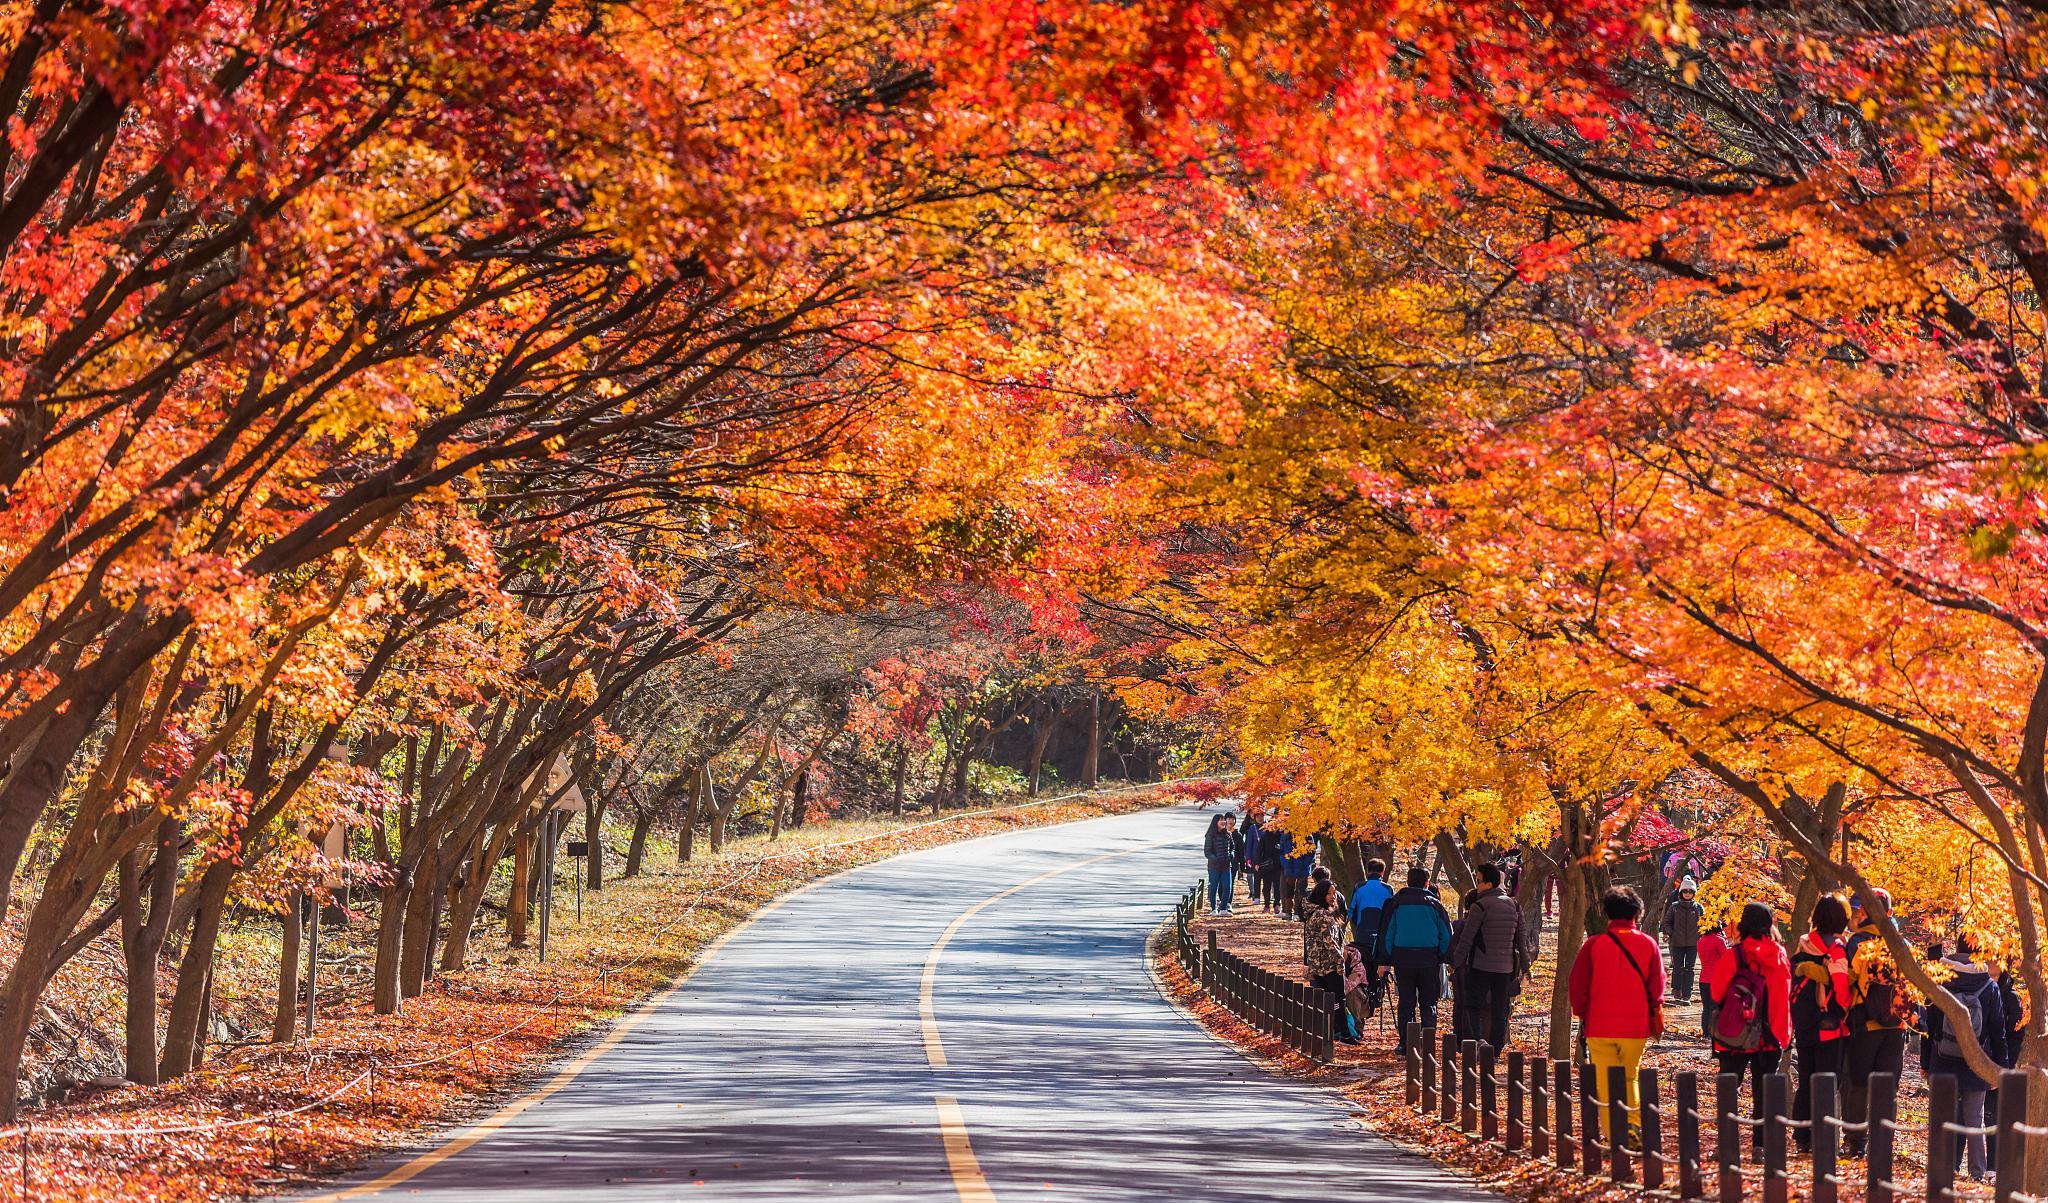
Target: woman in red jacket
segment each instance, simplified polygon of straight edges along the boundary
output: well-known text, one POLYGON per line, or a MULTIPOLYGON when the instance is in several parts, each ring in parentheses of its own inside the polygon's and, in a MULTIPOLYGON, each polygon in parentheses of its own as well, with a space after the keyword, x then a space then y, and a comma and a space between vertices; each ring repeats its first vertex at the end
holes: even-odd
POLYGON ((1624 887, 1608 891, 1601 903, 1608 922, 1607 930, 1586 940, 1573 961, 1570 980, 1571 1012, 1580 1019, 1604 1126, 1608 1116, 1606 1092, 1609 1067, 1623 1067, 1627 1102, 1632 1115, 1638 1106, 1638 1071, 1646 1042, 1662 1034, 1665 973, 1658 942, 1635 926, 1643 905, 1633 890, 1624 887))
MULTIPOLYGON (((1737 927, 1738 943, 1716 961, 1707 978, 1707 991, 1715 1006, 1714 1052, 1720 1072, 1751 1076, 1755 1113, 1761 1113, 1764 1077, 1777 1071, 1784 1051, 1791 1043, 1790 996, 1790 965, 1782 945, 1776 940, 1773 914, 1767 905, 1753 901, 1745 907, 1737 927)), ((1754 1135, 1760 1145, 1761 1128, 1754 1135)))

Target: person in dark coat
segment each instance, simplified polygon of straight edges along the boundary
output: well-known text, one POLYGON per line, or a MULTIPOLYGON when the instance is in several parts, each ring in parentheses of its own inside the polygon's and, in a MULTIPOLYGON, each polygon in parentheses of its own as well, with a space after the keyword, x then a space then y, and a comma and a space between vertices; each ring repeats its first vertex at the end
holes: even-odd
POLYGON ((1668 950, 1673 999, 1681 1005, 1691 1003, 1698 959, 1698 946, 1703 915, 1702 909, 1696 900, 1698 882, 1688 875, 1682 881, 1676 898, 1668 903, 1660 924, 1660 930, 1668 950))
MULTIPOLYGON (((1792 987, 1790 1013, 1797 1056, 1796 1087, 1792 1103, 1792 1119, 1796 1124, 1810 1121, 1812 1079, 1819 1073, 1841 1074, 1848 1045, 1851 990, 1848 953, 1843 937, 1849 925, 1848 907, 1838 896, 1824 895, 1815 904, 1809 931, 1802 937, 1789 960, 1792 987)), ((1811 1128, 1795 1128, 1795 1142, 1803 1153, 1811 1148, 1811 1128)))
MULTIPOLYGON (((1882 935, 1891 922, 1889 893, 1875 889, 1872 894, 1874 911, 1866 909, 1860 897, 1852 912, 1852 933, 1846 943, 1850 970, 1850 1029, 1844 1065, 1844 1119, 1851 1124, 1863 1124, 1867 1116, 1871 1077, 1880 1072, 1896 1075, 1903 1070, 1906 1026, 1914 1016, 1904 978, 1893 962, 1882 935)), ((1865 1132, 1852 1128, 1844 1132, 1844 1148, 1852 1155, 1861 1156, 1866 1146, 1865 1132)))
POLYGON ((1280 902, 1280 880, 1287 837, 1285 832, 1273 827, 1265 827, 1261 833, 1256 869, 1260 882, 1260 894, 1264 911, 1272 913, 1278 910, 1280 902))
POLYGON ((1299 920, 1315 864, 1316 848, 1314 838, 1297 839, 1290 833, 1282 831, 1279 835, 1281 843, 1280 909, 1283 917, 1299 920))
POLYGON ((1452 947, 1451 963, 1459 975, 1460 993, 1456 1003, 1464 1013, 1463 1031, 1472 1038, 1483 1040, 1497 1050, 1506 1049, 1510 1013, 1522 973, 1521 907, 1504 892, 1504 873, 1498 864, 1483 864, 1477 869, 1478 889, 1463 910, 1452 947))
POLYGON ((1263 837, 1263 824, 1255 815, 1247 814, 1240 830, 1244 850, 1241 863, 1252 902, 1264 902, 1262 879, 1258 871, 1260 844, 1263 837))
MULTIPOLYGON (((1943 986, 1962 1004, 1983 1050, 2000 1065, 2009 1064, 2007 1042, 2011 1026, 2004 1013, 2004 1003, 1993 974, 1975 960, 1975 948, 1967 934, 1956 938, 1954 952, 1939 964, 1951 975, 1943 986)), ((1921 1054, 1922 1072, 1929 1077, 1944 1075, 1957 1079, 1962 1125, 1975 1129, 1984 1126, 1987 1094, 1996 1085, 1972 1071, 1946 1013, 1930 1002, 1923 1011, 1921 1054)), ((1988 1149, 1983 1136, 1972 1134, 1964 1142, 1969 1174, 1981 1182, 1989 1177, 1988 1149)))
POLYGON ((1242 841, 1235 829, 1235 817, 1225 812, 1213 817, 1205 837, 1204 848, 1207 871, 1209 905, 1213 914, 1228 915, 1232 913, 1236 867, 1243 855, 1242 841))
POLYGON ((1418 867, 1408 870, 1407 887, 1395 894, 1381 912, 1380 930, 1377 938, 1378 962, 1392 966, 1397 994, 1397 1031, 1401 1045, 1398 1051, 1405 1053, 1409 1022, 1419 1018, 1422 1027, 1433 1028, 1437 1020, 1437 1006, 1441 996, 1443 972, 1451 951, 1451 922, 1439 897, 1428 888, 1429 872, 1418 867))

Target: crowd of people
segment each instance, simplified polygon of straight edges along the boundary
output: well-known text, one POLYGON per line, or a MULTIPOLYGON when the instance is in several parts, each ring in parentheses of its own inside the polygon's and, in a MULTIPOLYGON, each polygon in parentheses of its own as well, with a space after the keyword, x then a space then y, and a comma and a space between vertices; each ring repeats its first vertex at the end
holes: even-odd
MULTIPOLYGON (((1785 1069, 1793 1078, 1794 1140, 1806 1147, 1815 1074, 1834 1073, 1842 1086, 1844 1119, 1855 1125, 1867 1114, 1872 1074, 1901 1072, 1913 1041, 1923 1075, 1956 1078, 1964 1126, 1979 1129, 1995 1106, 1997 1083, 1974 1072, 1945 1013, 1919 999, 1898 972, 1883 938, 1891 900, 1883 890, 1873 892, 1874 911, 1829 894, 1815 902, 1804 933, 1788 951, 1772 907, 1757 901, 1733 909, 1711 928, 1699 902, 1697 881, 1687 875, 1666 902, 1655 936, 1641 928, 1644 900, 1628 886, 1609 889, 1599 901, 1598 919, 1568 966, 1570 1007, 1603 1104, 1609 1066, 1623 1068, 1631 1113, 1635 1114, 1637 1073, 1647 1047, 1667 1032, 1666 1004, 1691 1005, 1697 983, 1701 1030, 1720 1072, 1740 1075, 1760 1101, 1765 1077, 1785 1069)), ((1424 867, 1411 867, 1396 890, 1383 860, 1371 859, 1347 900, 1317 857, 1316 843, 1224 813, 1213 819, 1205 842, 1212 912, 1231 915, 1242 876, 1252 905, 1302 926, 1306 976, 1332 999, 1337 1040, 1354 1044, 1391 990, 1401 1054, 1412 1021, 1434 1030, 1446 994, 1451 998, 1450 1031, 1500 1050, 1510 1048, 1512 1004, 1529 976, 1537 935, 1514 891, 1513 865, 1482 863, 1454 919, 1424 867)), ((2026 1013, 2011 977, 1981 965, 1969 938, 1925 948, 1946 988, 1961 1001, 1981 1048, 1999 1065, 2016 1063, 2026 1013)), ((1991 1151, 1983 1135, 1971 1134, 1959 1152, 1973 1178, 1989 1180, 1991 1151)), ((1851 1157, 1862 1153, 1862 1134, 1851 1127, 1843 1148, 1851 1157)), ((1621 1138, 1632 1146, 1640 1139, 1633 1129, 1621 1138)))

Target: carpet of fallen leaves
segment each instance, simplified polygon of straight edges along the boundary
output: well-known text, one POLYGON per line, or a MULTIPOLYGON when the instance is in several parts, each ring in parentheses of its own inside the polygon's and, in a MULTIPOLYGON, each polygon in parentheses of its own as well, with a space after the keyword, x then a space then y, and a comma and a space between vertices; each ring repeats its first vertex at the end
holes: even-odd
POLYGON ((580 924, 568 889, 558 892, 549 961, 487 938, 464 972, 440 975, 397 1016, 375 1016, 367 1003, 367 975, 324 1005, 313 1039, 229 1049, 197 1072, 170 1085, 101 1091, 73 1104, 30 1111, 27 1125, 0 1133, 0 1201, 193 1201, 248 1197, 334 1174, 383 1149, 479 1111, 493 1094, 514 1087, 687 970, 703 947, 782 893, 825 876, 903 852, 1020 828, 1123 813, 1176 800, 1171 787, 1152 787, 965 814, 932 821, 818 824, 767 841, 736 841, 721 854, 621 882, 584 897, 580 924))
MULTIPOLYGON (((1677 1183, 1676 1121, 1670 1117, 1670 1074, 1686 1069, 1702 1073, 1703 1102, 1710 1102, 1712 1064, 1706 1040, 1699 1035, 1699 1005, 1668 1007, 1672 1033, 1652 1048, 1644 1063, 1663 1070, 1666 1114, 1663 1126, 1666 1187, 1661 1195, 1568 1170, 1462 1132, 1408 1106, 1392 1016, 1383 1015, 1366 1029, 1358 1046, 1339 1046, 1337 1063, 1326 1066, 1299 1055, 1213 1001, 1183 971, 1172 950, 1169 925, 1161 929, 1153 945, 1154 967, 1168 996, 1212 1032, 1240 1048, 1271 1073, 1336 1089, 1353 1104, 1353 1117, 1392 1142, 1429 1157, 1472 1179, 1478 1185, 1528 1203, 1585 1203, 1674 1197, 1677 1183)), ((1219 918, 1203 913, 1190 930, 1204 946, 1212 929, 1223 947, 1276 973, 1304 982, 1299 925, 1262 913, 1240 901, 1235 915, 1219 918)), ((1555 935, 1547 932, 1534 980, 1517 1000, 1511 1026, 1511 1044, 1535 1056, 1545 1051, 1555 935)), ((1925 1091, 1909 1058, 1908 1081, 1900 1096, 1901 1134, 1894 1180, 1917 1188, 1925 1171, 1925 1091)), ((1840 1203, 1862 1203, 1865 1161, 1842 1157, 1840 1203)), ((1788 1172, 1793 1200, 1810 1198, 1811 1161, 1789 1149, 1788 1172)), ((1707 1195, 1715 1194, 1715 1136, 1711 1123, 1701 1134, 1707 1195)), ((1962 1182, 1956 1199, 1990 1198, 1990 1190, 1962 1182)), ((1750 1197, 1760 1197, 1754 1160, 1745 1157, 1750 1197)))

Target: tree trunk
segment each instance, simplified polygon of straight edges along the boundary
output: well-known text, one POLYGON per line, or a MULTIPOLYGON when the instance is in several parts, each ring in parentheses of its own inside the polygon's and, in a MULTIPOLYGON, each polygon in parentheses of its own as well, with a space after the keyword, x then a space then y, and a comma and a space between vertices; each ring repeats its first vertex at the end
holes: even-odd
POLYGON ((401 1011, 403 995, 400 983, 403 954, 405 920, 414 879, 408 869, 397 874, 381 891, 378 936, 373 969, 373 1011, 378 1014, 397 1014, 401 1011))
POLYGON ((435 881, 434 858, 430 853, 416 867, 416 885, 409 893, 403 919, 404 929, 399 969, 399 988, 402 998, 414 998, 422 993, 431 962, 433 933, 441 903, 441 891, 435 881))
POLYGON ((1100 691, 1096 691, 1090 696, 1088 738, 1081 770, 1081 786, 1093 789, 1098 783, 1102 727, 1102 708, 1100 691))
POLYGON ((1589 904, 1585 867, 1568 855, 1559 870, 1560 898, 1557 927, 1557 950, 1550 1008, 1548 1057, 1554 1062, 1570 1060, 1574 1051, 1573 1026, 1569 994, 1570 970, 1585 938, 1584 914, 1589 904))
POLYGON ((272 1041, 279 1043, 290 1043, 297 1034, 302 926, 301 897, 295 894, 288 902, 282 918, 282 946, 272 1041))
POLYGON ((678 840, 678 863, 687 864, 693 856, 695 834, 701 808, 708 789, 708 767, 701 767, 688 788, 685 814, 678 840))
POLYGON ((1437 866, 1449 879, 1462 898, 1477 887, 1474 871, 1456 837, 1450 832, 1440 831, 1433 837, 1433 845, 1437 853, 1437 866))
POLYGON ((532 875, 531 861, 534 838, 532 831, 522 831, 515 838, 513 860, 513 876, 508 900, 507 927, 510 944, 512 948, 525 948, 528 942, 529 896, 532 875))
POLYGON ((805 825, 809 801, 809 772, 805 770, 798 773, 793 789, 789 826, 793 829, 800 829, 805 825))
POLYGON ((900 819, 904 812, 905 788, 909 749, 905 747, 899 749, 894 769, 892 804, 891 812, 893 816, 900 819))
POLYGON ((122 949, 124 965, 125 1040, 125 1076, 143 1086, 158 1084, 157 1041, 158 990, 157 972, 168 931, 176 889, 181 820, 166 817, 158 827, 156 851, 145 878, 143 849, 134 851, 122 860, 119 886, 122 909, 122 949), (148 908, 144 913, 145 885, 148 908))
POLYGON ((179 968, 178 982, 168 1017, 159 1073, 161 1079, 177 1078, 201 1063, 207 1034, 205 1030, 212 966, 225 902, 234 871, 230 861, 218 861, 209 866, 202 878, 191 930, 179 968))
POLYGON ((600 802, 594 797, 587 801, 584 817, 584 831, 587 853, 584 866, 585 885, 591 892, 601 892, 604 886, 603 815, 609 804, 600 802))
POLYGON ((1046 715, 1034 733, 1027 763, 1027 774, 1029 795, 1036 798, 1041 791, 1041 782, 1045 749, 1065 712, 1060 710, 1053 710, 1046 715))
POLYGON ((653 822, 652 808, 635 810, 634 821, 625 862, 621 876, 629 879, 642 874, 645 850, 653 822))

